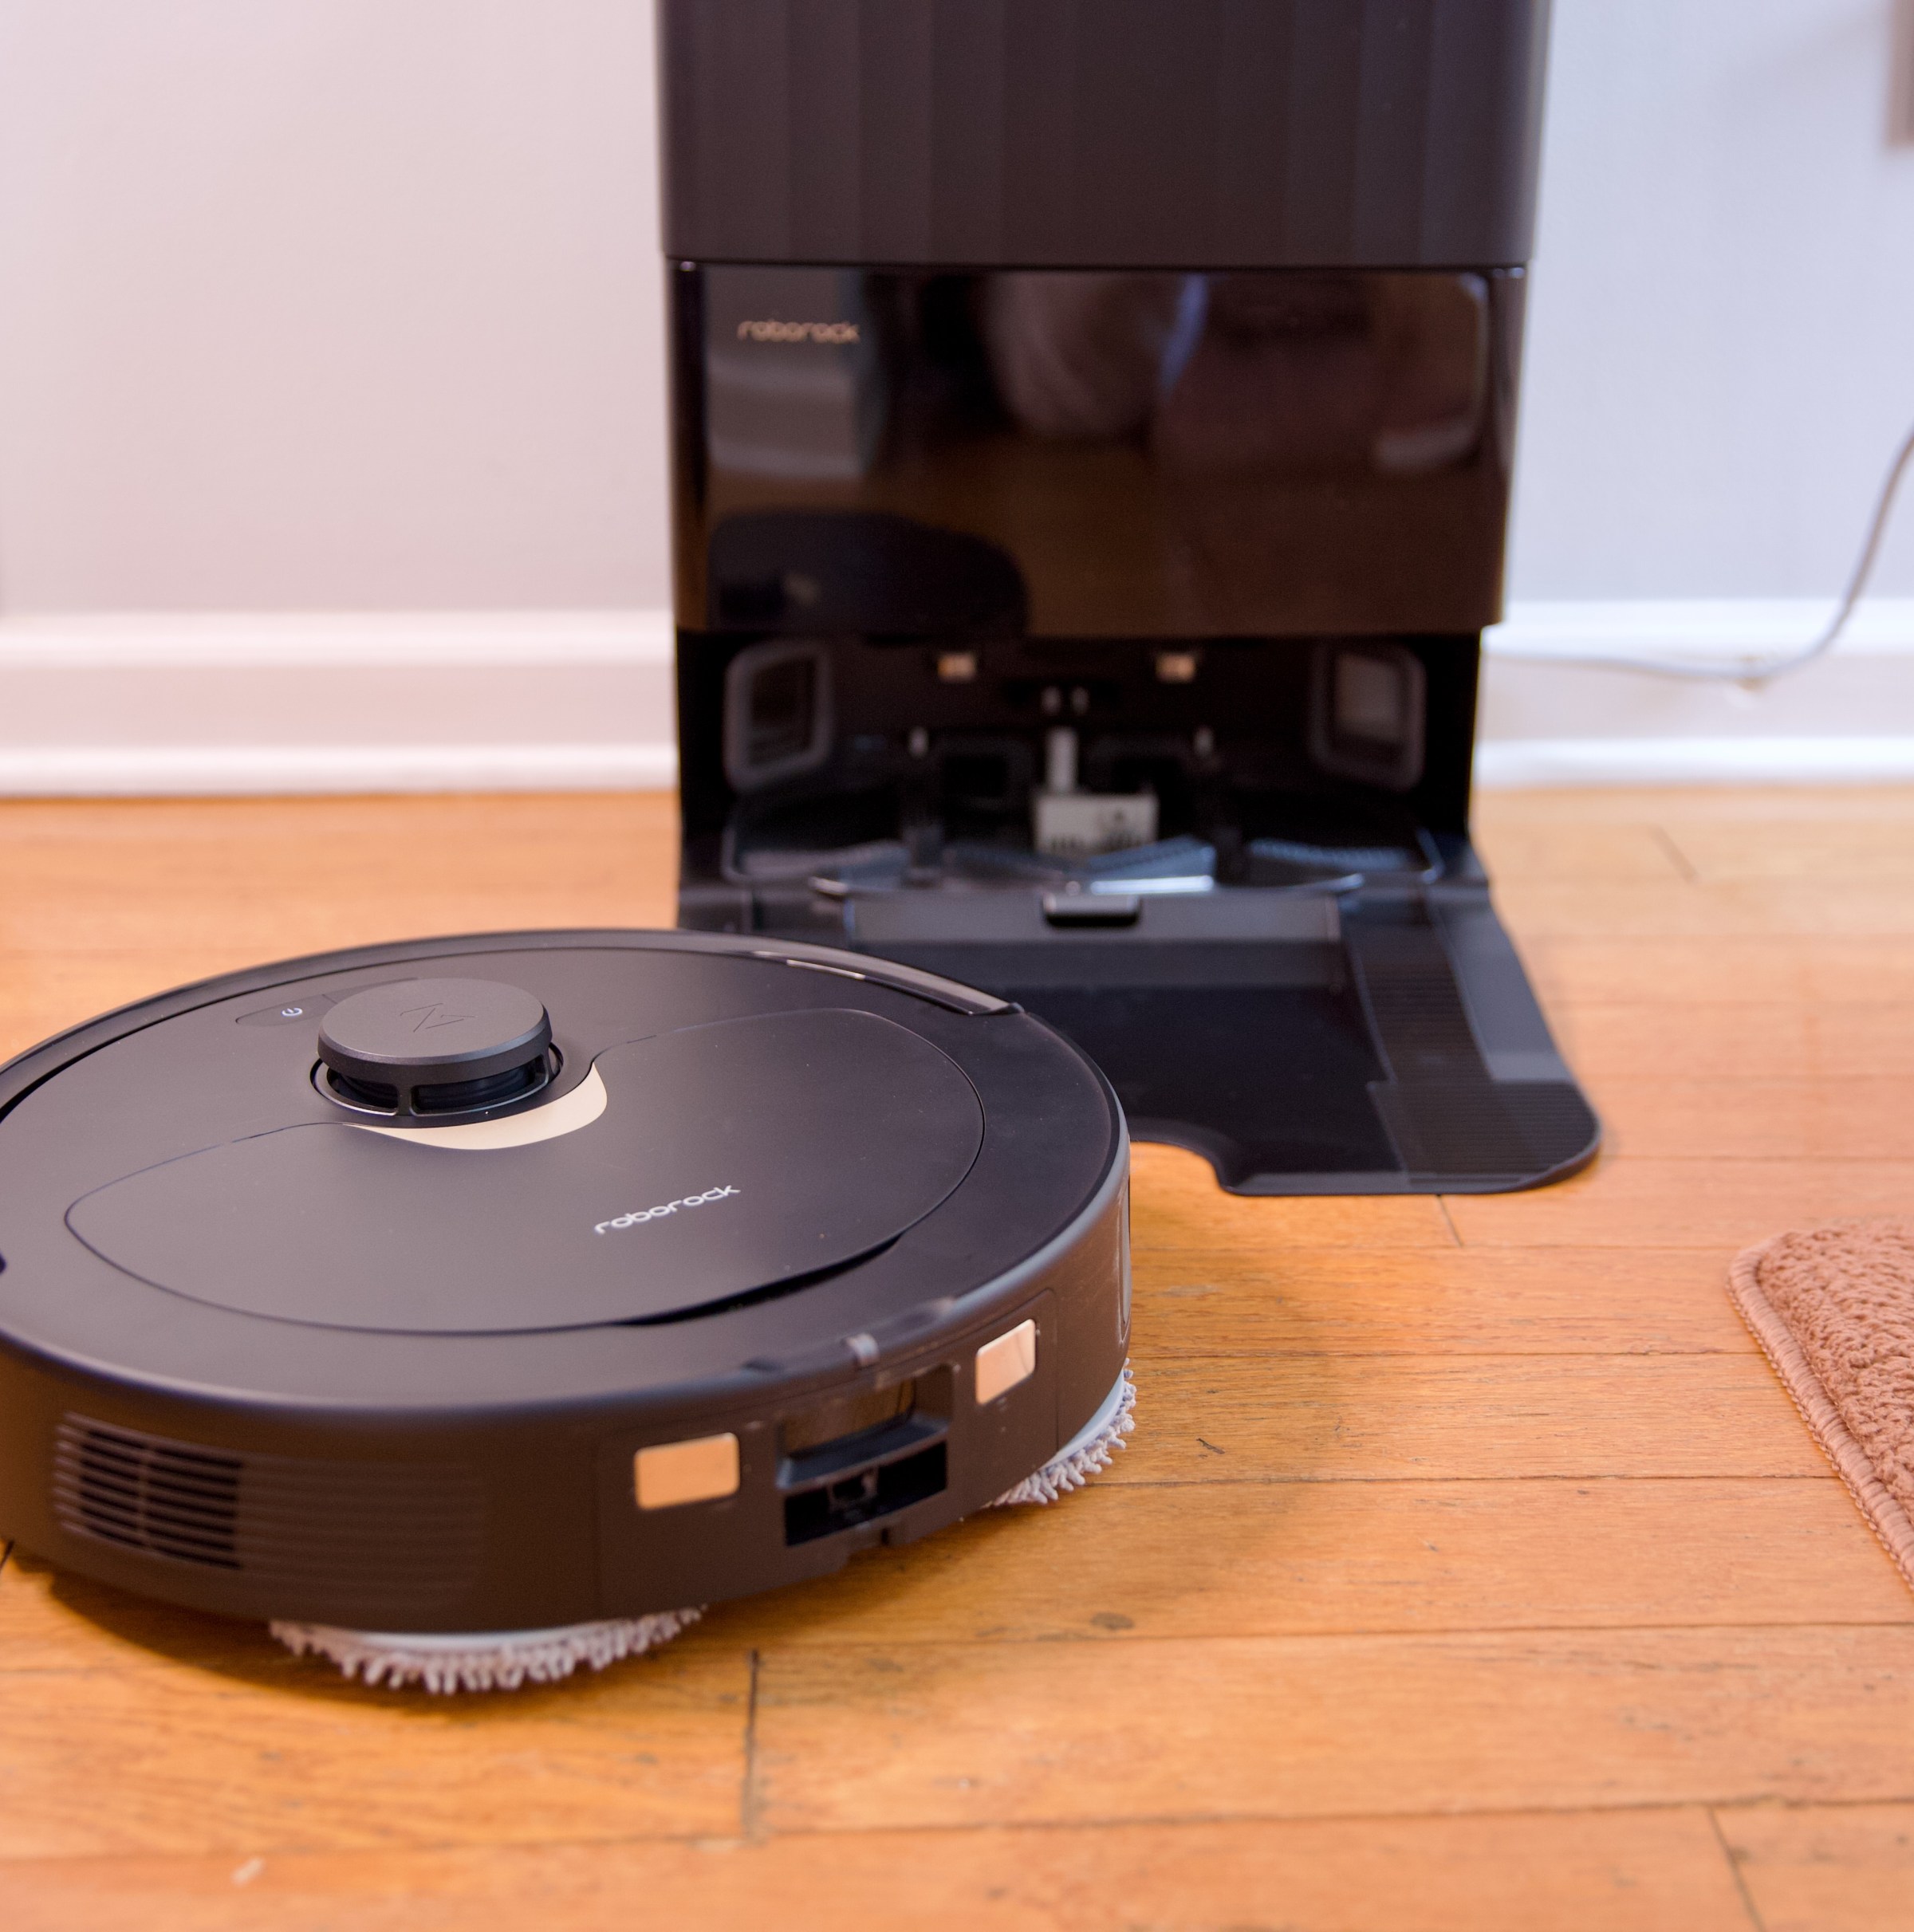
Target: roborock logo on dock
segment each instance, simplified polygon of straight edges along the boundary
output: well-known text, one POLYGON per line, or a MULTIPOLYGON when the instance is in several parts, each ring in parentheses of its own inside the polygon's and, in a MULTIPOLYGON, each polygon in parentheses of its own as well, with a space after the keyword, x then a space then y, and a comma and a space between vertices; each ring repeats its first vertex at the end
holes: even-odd
POLYGON ((629 1228, 671 1215, 680 1209, 696 1207, 738 1194, 739 1189, 729 1184, 640 1210, 633 1210, 595 1226, 594 1234, 601 1234, 608 1230, 629 1228))
POLYGON ((759 342, 808 342, 837 344, 859 343, 861 337, 860 325, 849 321, 789 322, 775 319, 742 321, 737 326, 737 339, 759 342))

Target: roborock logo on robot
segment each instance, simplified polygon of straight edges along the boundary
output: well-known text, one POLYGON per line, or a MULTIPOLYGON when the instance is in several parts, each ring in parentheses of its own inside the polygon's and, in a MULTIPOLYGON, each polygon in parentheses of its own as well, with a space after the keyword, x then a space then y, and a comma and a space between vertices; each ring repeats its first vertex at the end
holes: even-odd
POLYGON ((629 1228, 675 1214, 679 1209, 695 1207, 738 1194, 740 1190, 734 1185, 727 1185, 640 1210, 634 1210, 595 1226, 594 1234, 601 1234, 608 1230, 629 1228))

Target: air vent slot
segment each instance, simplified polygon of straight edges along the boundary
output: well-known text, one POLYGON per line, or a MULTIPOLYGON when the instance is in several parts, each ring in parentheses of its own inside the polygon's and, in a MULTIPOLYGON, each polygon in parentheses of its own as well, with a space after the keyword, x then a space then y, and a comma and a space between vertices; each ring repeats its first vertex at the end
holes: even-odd
POLYGON ((459 1602, 475 1581, 485 1547, 485 1499, 475 1473, 462 1466, 238 1455, 69 1413, 57 1426, 52 1487, 56 1520, 67 1533, 155 1560, 234 1572, 284 1592, 287 1614, 387 1627, 414 1627, 459 1602))
POLYGON ((228 1569, 240 1568, 236 1542, 242 1463, 238 1458, 124 1430, 69 1415, 58 1426, 53 1480, 56 1509, 62 1525, 70 1532, 183 1561, 228 1569))
MULTIPOLYGON (((555 1049, 547 1049, 523 1064, 494 1074, 466 1080, 419 1084, 411 1090, 412 1112, 420 1116, 480 1112, 525 1097, 547 1086, 554 1076, 558 1058, 555 1049)), ((356 1080, 334 1070, 321 1068, 318 1072, 335 1097, 364 1111, 396 1115, 400 1092, 396 1085, 356 1080)))

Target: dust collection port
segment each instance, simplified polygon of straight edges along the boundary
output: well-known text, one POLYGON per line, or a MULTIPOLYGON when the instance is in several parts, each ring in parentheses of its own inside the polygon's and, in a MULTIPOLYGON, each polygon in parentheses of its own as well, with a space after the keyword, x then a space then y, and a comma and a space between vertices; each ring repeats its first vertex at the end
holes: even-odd
POLYGON ((945 1443, 939 1442, 895 1462, 851 1470, 817 1487, 789 1495, 785 1502, 786 1545, 798 1544, 883 1517, 938 1494, 947 1487, 947 1460, 945 1443))
POLYGON ((832 1398, 784 1421, 781 1427, 786 1543, 794 1545, 870 1521, 939 1493, 947 1485, 946 1431, 951 1411, 951 1375, 945 1366, 908 1380, 832 1398))

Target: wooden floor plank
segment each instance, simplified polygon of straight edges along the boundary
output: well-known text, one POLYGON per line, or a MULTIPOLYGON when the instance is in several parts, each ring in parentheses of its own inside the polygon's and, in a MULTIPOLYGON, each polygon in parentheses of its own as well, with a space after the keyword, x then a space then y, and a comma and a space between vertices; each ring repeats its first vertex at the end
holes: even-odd
POLYGON ((1139 1377, 1138 1429, 1102 1483, 1277 1482, 1546 1477, 1822 1476, 1827 1466, 1764 1359, 1724 1354, 1699 1356, 1522 1357, 1208 1359, 1154 1363, 1139 1377))
POLYGON ((318 950, 429 934, 563 925, 671 925, 674 920, 669 842, 675 835, 675 803, 662 793, 547 797, 139 801, 132 804, 8 802, 0 816, 0 1052, 11 1053, 101 1011, 223 971, 318 950))
POLYGON ((73 1926, 137 1923, 144 1932, 238 1932, 268 1922, 279 1932, 513 1932, 555 1924, 624 1932, 634 1924, 750 1926, 805 1932, 900 1922, 924 1932, 1106 1932, 1117 1926, 1176 1932, 1274 1927, 1298 1932, 1749 1932, 1731 1875, 1704 1812, 1688 1808, 1659 1811, 1428 1818, 839 1835, 668 1844, 199 1859, 136 1858, 20 1863, 6 1875, 14 1932, 68 1932, 73 1926))
POLYGON ((1703 883, 1729 880, 1837 880, 1874 891, 1914 884, 1914 820, 1899 793, 1877 792, 1865 801, 1821 795, 1798 814, 1784 793, 1746 799, 1731 817, 1693 799, 1634 800, 1640 816, 1597 816, 1580 805, 1565 813, 1539 814, 1530 805, 1519 816, 1491 807, 1478 818, 1477 838, 1492 874, 1499 882, 1572 876, 1585 879, 1652 879, 1672 874, 1703 883))
POLYGON ((1842 879, 1727 880, 1715 883, 1563 879, 1516 879, 1497 888, 1497 899, 1518 933, 1613 939, 1619 935, 1707 941, 1738 937, 1875 937, 1904 939, 1914 935, 1914 893, 1868 891, 1842 879))
POLYGON ((745 1653, 691 1638, 638 1668, 490 1698, 439 1699, 357 1686, 283 1653, 209 1667, 156 1659, 137 1669, 89 1668, 7 1673, 0 1741, 0 1859, 191 1851, 242 1857, 280 1849, 374 1849, 406 1845, 488 1844, 738 1832, 751 1670, 745 1653))
MULTIPOLYGON (((1584 1004, 1577 1007, 1561 1042, 1580 1075, 1598 1085, 1651 1069, 1662 1080, 1715 1082, 1728 1088, 1746 1082, 1820 1080, 1842 1084, 1914 1076, 1914 1009, 1896 999, 1821 1007, 1798 1002, 1695 1004, 1676 1008, 1645 1004, 1584 1004)), ((1734 1095, 1722 1094, 1724 1109, 1739 1104, 1734 1095)))
POLYGON ((1619 823, 1575 817, 1519 819, 1499 814, 1489 819, 1477 836, 1484 860, 1497 882, 1534 879, 1550 880, 1567 876, 1586 879, 1664 882, 1688 879, 1692 874, 1652 818, 1619 823))
POLYGON ((769 1830, 1581 1808, 1617 1802, 1673 1804, 1907 1799, 1914 1793, 1914 1629, 1790 1627, 1776 1629, 1232 1639, 1188 1643, 778 1649, 760 1664, 755 1758, 758 1812, 769 1830))
POLYGON ((1606 1131, 1609 1154, 1684 1159, 1702 1154, 1717 1158, 1914 1160, 1914 1108, 1908 1104, 1910 1081, 1903 1076, 1716 1080, 1662 1078, 1605 1078, 1590 1085, 1606 1131))
POLYGON ((1661 1008, 1799 1002, 1819 1009, 1852 1001, 1878 1005, 1914 996, 1914 938, 1763 933, 1713 936, 1707 945, 1654 936, 1550 935, 1518 928, 1519 947, 1545 1005, 1558 1017, 1589 1003, 1644 1003, 1661 1008))
MULTIPOLYGON (((1258 1257, 1222 1257, 1208 1244, 1175 1247, 1150 1243, 1136 1257, 1132 1353, 1140 1360, 1197 1356, 1436 1354, 1753 1353, 1755 1346, 1725 1296, 1720 1257, 1709 1249, 1643 1248, 1586 1252, 1565 1248, 1427 1249, 1407 1257, 1395 1249, 1270 1247, 1258 1257)), ((1155 1203, 1145 1194, 1135 1206, 1137 1230, 1152 1231, 1155 1203)))
POLYGON ((1571 1245, 1589 1249, 1627 1249, 1639 1244, 1706 1248, 1719 1254, 1723 1268, 1739 1249, 1786 1229, 1854 1217, 1905 1214, 1914 1210, 1914 1161, 1723 1159, 1699 1156, 1687 1159, 1633 1158, 1601 1161, 1593 1171, 1548 1190, 1509 1194, 1448 1196, 1448 1213, 1465 1245, 1571 1245))
POLYGON ((1826 785, 1672 785, 1480 791, 1474 801, 1477 833, 1491 846, 1507 825, 1715 824, 1741 828, 1751 838, 1764 824, 1857 823, 1884 826, 1914 822, 1914 786, 1869 784, 1826 785))
POLYGON ((1735 879, 1843 881, 1864 892, 1905 891, 1914 885, 1914 827, 1903 811, 1889 809, 1876 815, 1858 809, 1846 816, 1792 816, 1771 805, 1770 816, 1731 823, 1706 820, 1677 810, 1658 814, 1658 828, 1688 872, 1702 883, 1735 879))
POLYGON ((1914 1804, 1833 1807, 1759 1805, 1722 1811, 1720 1828, 1758 1913, 1762 1932, 1904 1932, 1914 1924, 1914 1804))

